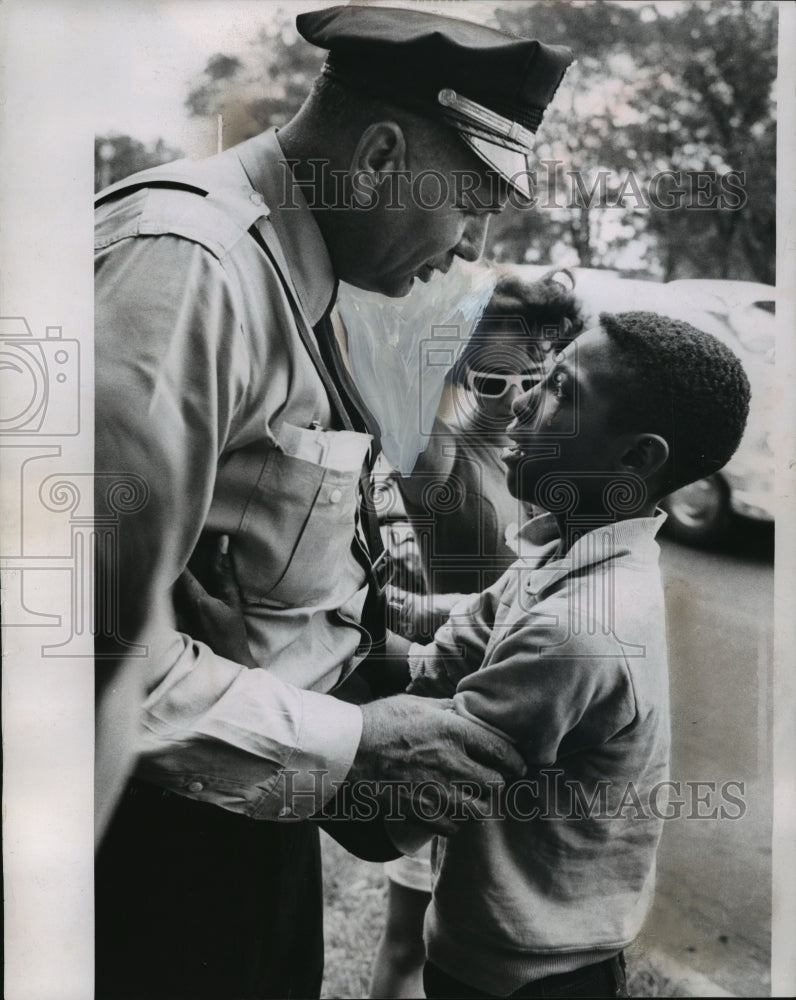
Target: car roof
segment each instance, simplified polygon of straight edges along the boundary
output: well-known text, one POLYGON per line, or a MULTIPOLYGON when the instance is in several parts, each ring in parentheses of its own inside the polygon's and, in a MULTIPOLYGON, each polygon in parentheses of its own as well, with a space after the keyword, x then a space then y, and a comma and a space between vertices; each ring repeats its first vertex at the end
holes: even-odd
MULTIPOLYGON (((760 363, 773 364, 776 325, 773 313, 776 291, 773 286, 758 282, 716 279, 680 279, 666 283, 646 279, 622 277, 617 271, 589 268, 569 268, 575 278, 575 294, 581 301, 587 326, 597 324, 600 312, 652 311, 687 322, 714 335, 737 353, 747 368, 757 368, 760 363)), ((529 280, 537 280, 551 269, 534 265, 514 265, 505 268, 529 280)))

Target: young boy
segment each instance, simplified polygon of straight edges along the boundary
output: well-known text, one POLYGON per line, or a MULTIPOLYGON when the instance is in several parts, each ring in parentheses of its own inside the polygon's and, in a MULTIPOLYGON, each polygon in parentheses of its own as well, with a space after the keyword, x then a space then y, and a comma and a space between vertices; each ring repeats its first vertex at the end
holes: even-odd
POLYGON ((686 324, 648 313, 607 315, 563 350, 541 384, 515 401, 508 433, 515 446, 504 454, 510 492, 549 511, 524 526, 519 560, 487 591, 458 605, 430 645, 410 647, 411 693, 454 698, 455 710, 511 737, 527 761, 528 776, 495 806, 496 818, 463 824, 456 836, 437 842, 434 895, 424 923, 428 955, 423 977, 428 997, 627 996, 622 951, 639 932, 653 893, 656 851, 662 827, 669 753, 669 709, 663 597, 655 536, 665 516, 656 510, 656 502, 674 489, 713 473, 728 461, 741 439, 748 410, 749 385, 739 360, 718 341, 686 324))
MULTIPOLYGON (((639 932, 653 894, 656 852, 663 822, 669 751, 669 709, 663 597, 655 537, 664 517, 655 503, 675 489, 716 472, 731 458, 742 436, 748 411, 749 384, 738 358, 719 341, 685 323, 641 312, 609 315, 565 347, 540 383, 515 401, 508 436, 515 444, 503 454, 511 494, 549 511, 523 527, 519 559, 484 593, 463 599, 429 645, 409 646, 410 693, 452 699, 455 710, 512 739, 526 760, 527 775, 494 804, 494 817, 462 824, 455 836, 436 842, 434 893, 425 920, 427 955, 423 981, 428 998, 627 996, 622 951, 639 932)), ((227 604, 235 605, 234 581, 221 563, 223 603, 212 599, 193 581, 211 644, 221 654, 242 623, 230 624, 227 604)))

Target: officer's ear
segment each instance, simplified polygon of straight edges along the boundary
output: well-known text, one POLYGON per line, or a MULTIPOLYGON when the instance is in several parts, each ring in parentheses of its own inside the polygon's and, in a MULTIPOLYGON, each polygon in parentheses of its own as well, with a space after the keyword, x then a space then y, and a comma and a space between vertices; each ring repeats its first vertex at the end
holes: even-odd
POLYGON ((385 179, 390 175, 406 171, 406 140, 402 129, 396 122, 383 121, 369 125, 360 137, 354 151, 350 166, 350 172, 354 185, 354 189, 365 199, 377 190, 385 179))
POLYGON ((667 441, 659 434, 645 433, 630 435, 621 438, 617 442, 618 468, 624 471, 633 473, 643 479, 648 480, 663 468, 668 459, 670 450, 667 441))

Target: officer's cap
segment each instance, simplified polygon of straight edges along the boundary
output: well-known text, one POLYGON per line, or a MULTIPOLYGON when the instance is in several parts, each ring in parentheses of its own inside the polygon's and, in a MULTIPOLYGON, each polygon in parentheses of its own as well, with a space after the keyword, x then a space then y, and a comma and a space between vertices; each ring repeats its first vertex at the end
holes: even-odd
POLYGON ((472 150, 528 197, 530 193, 527 158, 532 151, 535 132, 573 57, 570 49, 512 35, 478 24, 421 10, 347 4, 297 15, 297 29, 307 41, 330 52, 322 71, 367 94, 380 96, 390 103, 441 118, 454 128, 472 150))

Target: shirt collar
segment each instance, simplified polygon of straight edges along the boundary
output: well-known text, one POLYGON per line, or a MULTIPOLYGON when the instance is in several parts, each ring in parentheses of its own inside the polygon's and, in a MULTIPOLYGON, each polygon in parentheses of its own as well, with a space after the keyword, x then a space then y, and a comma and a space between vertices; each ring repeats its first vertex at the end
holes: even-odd
POLYGON ((254 190, 261 194, 269 211, 269 220, 272 224, 290 271, 290 277, 302 307, 313 327, 328 310, 336 293, 336 282, 328 252, 319 227, 293 174, 289 161, 285 158, 275 130, 269 130, 239 145, 236 152, 254 190))
POLYGON ((523 576, 522 587, 527 593, 537 595, 562 579, 583 569, 621 557, 628 557, 641 566, 651 566, 657 563, 659 548, 654 538, 666 518, 666 514, 658 508, 654 517, 628 519, 610 523, 593 529, 580 536, 566 552, 559 554, 561 539, 557 523, 553 515, 545 513, 526 523, 518 534, 518 556, 528 569, 523 576))

